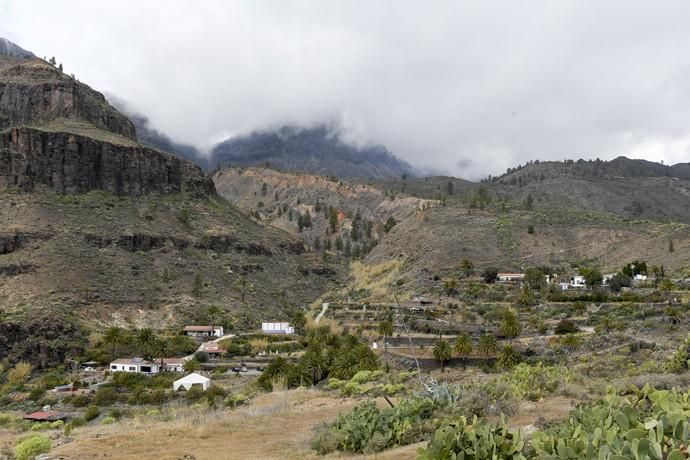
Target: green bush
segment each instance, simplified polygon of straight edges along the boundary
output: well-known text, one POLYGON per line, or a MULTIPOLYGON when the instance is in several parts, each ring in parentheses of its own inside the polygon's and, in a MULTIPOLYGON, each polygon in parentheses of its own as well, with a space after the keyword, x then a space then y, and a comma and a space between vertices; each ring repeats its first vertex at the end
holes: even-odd
POLYGON ((423 398, 412 398, 402 401, 398 406, 391 408, 379 409, 374 402, 369 401, 340 416, 334 424, 322 426, 310 445, 321 454, 337 450, 359 453, 368 452, 377 452, 398 445, 404 445, 420 441, 435 428, 430 421, 435 406, 431 400, 423 398))
POLYGON ((541 362, 534 366, 524 363, 519 364, 513 368, 507 377, 507 381, 511 386, 513 392, 517 397, 532 400, 537 400, 549 395, 554 394, 563 384, 571 382, 573 378, 572 372, 568 368, 561 366, 543 366, 541 362))
POLYGON ((51 448, 51 442, 49 438, 41 435, 31 435, 18 443, 14 450, 14 453, 17 460, 31 460, 40 454, 49 452, 51 448))
POLYGON ((106 417, 105 417, 101 420, 101 424, 105 425, 109 425, 115 423, 116 421, 116 419, 114 417, 108 416, 106 417))
POLYGON ((117 391, 113 388, 109 387, 103 387, 98 389, 93 399, 93 404, 100 406, 108 406, 113 404, 118 401, 119 395, 117 391))
POLYGON ((72 427, 73 428, 77 428, 86 425, 86 421, 84 418, 80 417, 75 417, 77 418, 73 418, 69 423, 72 427))
POLYGON ((563 319, 557 323, 554 329, 554 333, 559 335, 563 334, 567 334, 574 333, 579 331, 578 327, 576 326, 574 322, 566 319, 563 319))
POLYGON ((88 406, 91 402, 91 401, 88 396, 82 395, 76 395, 70 400, 71 404, 75 407, 84 407, 88 406))
POLYGON ((98 417, 100 413, 100 409, 96 406, 89 406, 85 412, 84 417, 85 421, 91 421, 98 417))

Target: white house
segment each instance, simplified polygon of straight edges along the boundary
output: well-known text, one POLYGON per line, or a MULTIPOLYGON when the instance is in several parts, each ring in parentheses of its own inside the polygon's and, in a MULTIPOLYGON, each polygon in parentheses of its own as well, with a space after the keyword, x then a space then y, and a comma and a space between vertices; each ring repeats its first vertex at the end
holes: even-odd
POLYGON ((207 342, 202 344, 199 350, 206 353, 210 359, 214 359, 219 358, 226 353, 227 350, 219 345, 218 343, 214 342, 207 342))
POLYGON ((204 391, 208 390, 211 385, 210 379, 201 375, 196 373, 192 373, 173 382, 173 387, 174 391, 187 391, 196 386, 201 388, 204 391))
POLYGON ((497 276, 497 280, 500 282, 519 282, 523 280, 524 278, 524 274, 522 273, 498 273, 497 276))
POLYGON ((188 336, 201 337, 221 337, 224 335, 223 326, 216 326, 210 325, 206 326, 200 325, 189 325, 184 327, 184 334, 188 336))
POLYGON ((126 358, 122 359, 118 359, 110 363, 110 367, 109 368, 111 372, 127 372, 149 374, 156 374, 160 372, 159 365, 156 363, 148 361, 142 358, 126 358))
POLYGON ((609 285, 610 281, 614 278, 616 274, 614 273, 610 273, 608 274, 604 274, 602 278, 602 285, 605 286, 609 285))
POLYGON ((187 360, 184 358, 163 358, 163 368, 160 370, 163 372, 184 372, 184 365, 187 360))
POLYGON ((571 286, 577 288, 582 287, 586 287, 586 284, 585 277, 580 275, 576 275, 571 278, 570 283, 571 286))
POLYGON ((269 334, 294 334, 294 327, 290 326, 289 322, 262 322, 262 332, 269 334))

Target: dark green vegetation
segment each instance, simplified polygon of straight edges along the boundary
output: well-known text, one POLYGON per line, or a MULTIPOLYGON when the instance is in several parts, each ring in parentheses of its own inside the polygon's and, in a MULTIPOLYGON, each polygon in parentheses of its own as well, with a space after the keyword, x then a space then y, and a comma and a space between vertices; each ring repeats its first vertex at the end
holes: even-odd
POLYGON ((323 326, 309 331, 306 338, 306 347, 304 352, 296 362, 292 363, 283 358, 275 358, 258 379, 259 386, 270 391, 278 381, 289 388, 313 385, 326 378, 349 379, 354 376, 357 372, 377 369, 379 364, 378 358, 368 346, 364 344, 356 336, 333 334, 328 327, 323 326))
POLYGON ((477 459, 491 458, 500 459, 637 459, 680 460, 686 458, 690 429, 687 414, 689 407, 689 394, 677 391, 658 391, 648 387, 641 389, 633 387, 621 395, 611 392, 602 400, 581 405, 572 411, 568 421, 555 424, 542 431, 536 431, 528 440, 519 430, 511 429, 504 422, 500 424, 474 419, 470 423, 465 417, 445 421, 425 450, 420 451, 420 458, 437 460, 454 458, 477 459))

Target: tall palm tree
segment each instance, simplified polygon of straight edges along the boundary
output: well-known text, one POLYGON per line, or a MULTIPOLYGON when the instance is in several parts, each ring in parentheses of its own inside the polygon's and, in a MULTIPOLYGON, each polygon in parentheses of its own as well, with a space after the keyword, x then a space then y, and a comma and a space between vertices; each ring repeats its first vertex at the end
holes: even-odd
POLYGON ((378 330, 379 334, 383 336, 384 348, 387 352, 387 346, 386 337, 392 336, 394 329, 392 321, 388 320, 383 320, 379 325, 378 330))
POLYGON ((164 359, 170 351, 170 348, 167 340, 159 338, 154 345, 154 351, 160 360, 160 368, 162 372, 164 365, 164 359))
POLYGON ((482 354, 488 355, 497 351, 497 342, 496 337, 492 334, 487 333, 482 335, 479 341, 478 349, 482 354))
POLYGON ((520 354, 514 349, 512 345, 509 344, 504 346, 499 355, 498 360, 498 364, 500 368, 508 369, 514 366, 520 362, 520 354))
POLYGON ((135 338, 135 343, 139 346, 143 353, 145 358, 150 358, 154 352, 157 341, 155 334, 152 329, 148 328, 139 329, 135 338))
POLYGON ((472 344, 471 340, 467 334, 462 334, 457 337, 455 344, 454 351, 461 356, 463 364, 463 369, 466 369, 466 365, 467 355, 472 352, 472 344))
POLYGON ((103 344, 109 348, 112 356, 112 360, 115 360, 116 352, 118 346, 122 344, 124 340, 124 336, 123 331, 120 327, 112 326, 106 332, 103 337, 103 344))
POLYGON ((516 316, 514 312, 508 310, 504 315, 500 325, 500 330, 503 336, 507 337, 511 343, 514 338, 520 335, 522 329, 516 316))
POLYGON ((441 363, 441 368, 443 373, 445 366, 445 362, 451 359, 452 351, 451 346, 446 341, 442 340, 437 340, 434 345, 432 353, 434 358, 441 363))
POLYGON ((184 368, 185 372, 191 373, 197 371, 201 366, 200 362, 195 358, 192 358, 192 359, 185 361, 183 365, 183 370, 184 368))

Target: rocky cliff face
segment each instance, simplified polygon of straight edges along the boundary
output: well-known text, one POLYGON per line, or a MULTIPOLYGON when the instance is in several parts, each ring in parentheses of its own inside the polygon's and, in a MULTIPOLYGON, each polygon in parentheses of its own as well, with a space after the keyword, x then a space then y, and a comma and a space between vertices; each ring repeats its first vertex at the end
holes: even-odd
POLYGON ((0 69, 0 129, 25 125, 46 123, 57 118, 78 119, 87 121, 96 127, 123 136, 132 140, 136 140, 135 128, 129 119, 110 106, 103 95, 69 77, 50 65, 39 59, 17 61, 0 69))
POLYGON ((76 194, 96 190, 104 190, 117 195, 136 196, 147 193, 167 193, 186 192, 198 195, 209 195, 215 192, 213 183, 198 167, 179 159, 136 144, 129 146, 113 144, 70 133, 52 132, 23 127, 16 128, 0 133, 0 189, 10 189, 29 191, 40 185, 62 194, 76 194))

